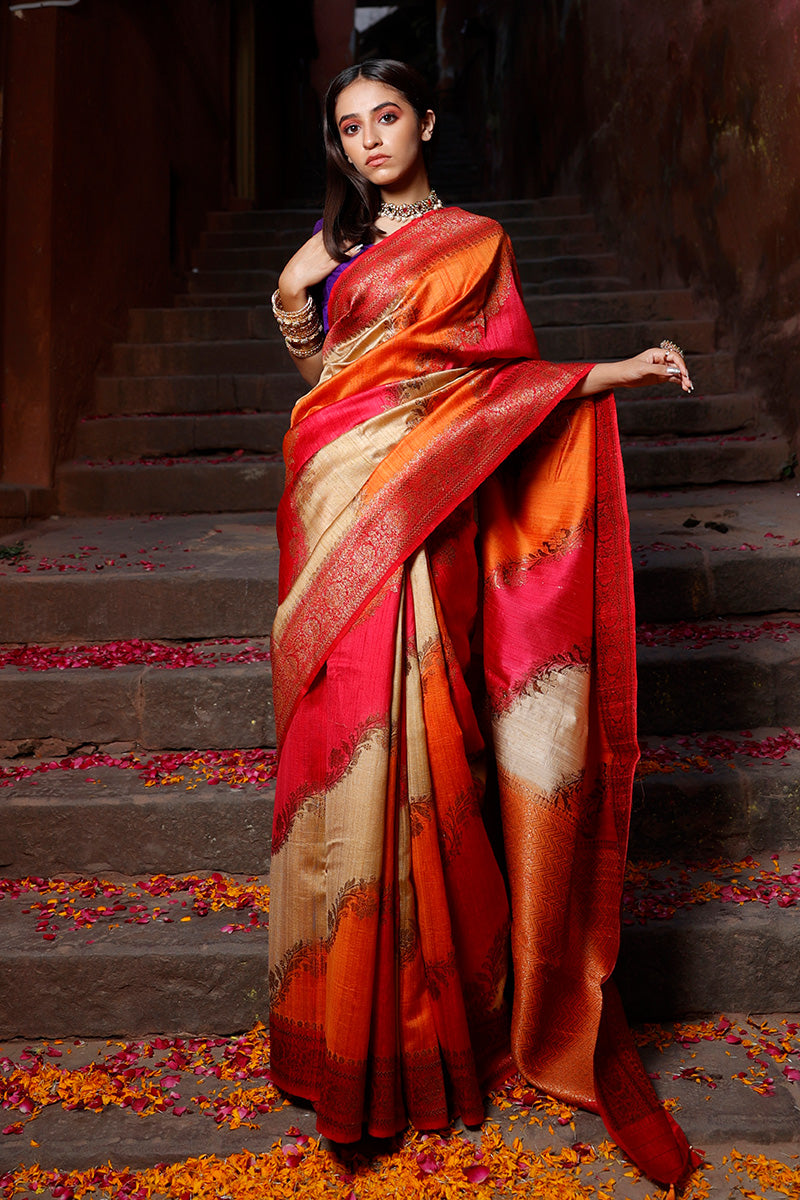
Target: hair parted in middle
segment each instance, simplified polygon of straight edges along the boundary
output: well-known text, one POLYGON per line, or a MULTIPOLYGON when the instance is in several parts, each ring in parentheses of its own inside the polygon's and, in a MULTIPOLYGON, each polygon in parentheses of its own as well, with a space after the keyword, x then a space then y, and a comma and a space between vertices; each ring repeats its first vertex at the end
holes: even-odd
MULTIPOLYGON (((352 245, 374 241, 381 234, 374 226, 380 203, 380 190, 363 177, 349 161, 343 149, 336 118, 336 104, 341 92, 359 77, 383 83, 402 95, 421 121, 433 107, 431 89, 422 75, 413 67, 393 59, 373 59, 347 68, 334 78, 327 90, 324 105, 324 139, 327 171, 326 194, 323 215, 323 237, 326 250, 336 261, 347 261, 347 251, 352 245)), ((430 143, 423 143, 423 153, 427 152, 430 143)))

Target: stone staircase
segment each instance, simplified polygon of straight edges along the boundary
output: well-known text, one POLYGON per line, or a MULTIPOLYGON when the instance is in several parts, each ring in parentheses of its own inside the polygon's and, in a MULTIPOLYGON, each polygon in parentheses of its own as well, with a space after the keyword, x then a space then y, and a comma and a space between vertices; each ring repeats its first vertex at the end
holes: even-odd
MULTIPOLYGON (((114 348, 112 372, 97 379, 95 412, 80 427, 76 460, 61 466, 57 482, 61 516, 0 539, 0 603, 4 616, 0 687, 0 754, 14 786, 1 788, 0 864, 10 881, 0 907, 0 1036, 52 1036, 240 1029, 266 1013, 266 927, 232 928, 230 910, 189 911, 181 920, 166 920, 157 901, 138 886, 145 875, 267 877, 271 791, 242 774, 231 788, 214 768, 215 755, 274 745, 267 644, 276 598, 274 511, 282 488, 281 440, 302 384, 283 350, 267 304, 281 265, 313 225, 313 212, 213 214, 184 293, 172 309, 133 311, 128 342, 114 348), (13 883, 24 878, 103 878, 119 887, 116 911, 99 895, 80 899, 92 922, 77 929, 67 882, 40 923, 30 892, 13 883), (134 748, 142 760, 171 755, 171 782, 163 786, 120 764, 134 748)), ((630 502, 640 644, 640 728, 654 767, 638 781, 630 854, 651 860, 783 855, 786 863, 800 845, 800 753, 770 759, 782 726, 800 725, 800 519, 795 483, 782 480, 791 451, 764 418, 759 396, 737 391, 732 354, 719 347, 715 322, 685 290, 632 290, 575 197, 470 206, 500 219, 514 240, 527 304, 546 359, 615 358, 670 337, 686 348, 696 395, 653 389, 618 397, 630 502), (704 751, 715 732, 734 748, 716 755, 704 751), (739 754, 742 729, 765 751, 739 754)), ((666 920, 626 925, 619 974, 631 1014, 644 1020, 731 1008, 759 1011, 795 1008, 800 982, 800 934, 792 907, 726 904, 713 897, 666 920)))

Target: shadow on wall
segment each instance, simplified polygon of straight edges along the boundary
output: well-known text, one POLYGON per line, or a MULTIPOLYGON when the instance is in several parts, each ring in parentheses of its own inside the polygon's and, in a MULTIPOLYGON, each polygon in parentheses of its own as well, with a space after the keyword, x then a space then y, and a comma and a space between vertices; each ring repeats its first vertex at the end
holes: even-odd
POLYGON ((511 121, 512 143, 507 149, 500 178, 526 177, 529 192, 579 190, 595 210, 607 236, 618 245, 631 279, 640 284, 688 283, 716 299, 736 353, 742 383, 758 388, 787 434, 796 441, 800 424, 800 127, 800 91, 797 86, 800 10, 795 4, 768 5, 752 0, 733 5, 716 0, 699 5, 684 2, 665 7, 607 0, 579 6, 564 0, 545 6, 515 6, 506 19, 515 51, 506 64, 506 96, 528 96, 540 150, 538 163, 533 162, 531 140, 520 123, 511 121))
POLYGON ((579 191, 596 214, 607 239, 618 247, 630 278, 639 285, 689 284, 717 303, 737 357, 740 383, 758 388, 783 429, 796 443, 800 426, 800 90, 797 85, 797 59, 800 48, 800 7, 793 3, 676 0, 673 5, 647 5, 638 0, 554 0, 542 5, 514 0, 449 0, 441 6, 439 33, 456 105, 484 162, 483 192, 499 198, 579 191))

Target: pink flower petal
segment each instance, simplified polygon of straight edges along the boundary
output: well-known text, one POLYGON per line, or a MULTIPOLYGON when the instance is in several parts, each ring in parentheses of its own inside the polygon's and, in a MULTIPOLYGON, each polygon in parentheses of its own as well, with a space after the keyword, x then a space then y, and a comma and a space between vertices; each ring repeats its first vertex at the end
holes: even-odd
POLYGON ((490 1172, 488 1167, 482 1164, 476 1164, 465 1169, 464 1174, 468 1181, 472 1183, 480 1183, 485 1181, 489 1178, 490 1172))

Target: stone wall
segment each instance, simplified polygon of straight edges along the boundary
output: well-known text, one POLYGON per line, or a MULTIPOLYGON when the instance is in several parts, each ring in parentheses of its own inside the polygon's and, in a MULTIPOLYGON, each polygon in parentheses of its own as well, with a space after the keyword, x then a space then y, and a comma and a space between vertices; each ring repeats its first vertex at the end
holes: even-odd
POLYGON ((4 67, 4 117, 2 237, 6 263, 2 279, 4 383, 3 436, 4 483, 48 488, 54 463, 68 455, 76 418, 91 405, 93 376, 113 342, 125 335, 129 307, 168 301, 186 266, 208 210, 226 204, 229 184, 228 4, 212 0, 170 0, 169 4, 143 4, 136 0, 81 0, 75 7, 30 10, 7 19, 4 67))
POLYGON ((741 382, 758 390, 776 419, 796 441, 800 424, 800 299, 800 5, 794 0, 677 0, 660 6, 636 0, 555 0, 528 6, 503 0, 495 9, 494 26, 495 91, 489 117, 498 132, 507 131, 491 177, 497 195, 579 190, 594 209, 609 240, 620 248, 625 271, 639 285, 688 283, 719 304, 722 336, 736 352, 741 382))

